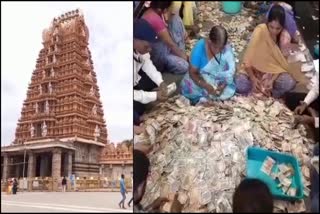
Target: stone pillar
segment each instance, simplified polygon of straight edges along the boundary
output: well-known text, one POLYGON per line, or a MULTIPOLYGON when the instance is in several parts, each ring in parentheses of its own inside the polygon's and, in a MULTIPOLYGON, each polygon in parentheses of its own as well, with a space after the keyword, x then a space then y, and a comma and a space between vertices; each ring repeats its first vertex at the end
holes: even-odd
POLYGON ((35 166, 36 162, 35 155, 32 153, 28 153, 28 170, 27 174, 28 180, 28 190, 31 191, 32 191, 32 179, 35 175, 35 166))
POLYGON ((2 178, 4 181, 2 185, 1 186, 1 190, 6 191, 7 178, 8 174, 8 155, 6 154, 4 154, 3 170, 2 171, 2 178))
POLYGON ((72 174, 72 163, 73 165, 72 161, 72 157, 73 153, 74 152, 70 151, 68 153, 68 167, 67 174, 69 179, 72 174))
POLYGON ((50 176, 50 164, 49 166, 50 159, 49 161, 50 156, 49 155, 45 155, 45 167, 46 165, 45 170, 45 176, 50 176))
POLYGON ((41 161, 40 164, 40 176, 46 176, 44 177, 50 176, 49 173, 49 159, 48 155, 44 155, 46 154, 42 155, 40 161, 41 161))
POLYGON ((62 153, 62 158, 63 162, 62 166, 63 164, 63 173, 61 175, 62 177, 65 176, 68 178, 69 177, 68 174, 68 154, 66 153, 62 153))
POLYGON ((7 179, 8 173, 8 168, 9 168, 8 164, 9 160, 8 162, 8 156, 9 155, 5 154, 4 155, 3 170, 2 179, 5 180, 7 179))
POLYGON ((111 177, 109 178, 113 179, 113 171, 112 164, 110 164, 108 170, 108 177, 111 177))
POLYGON ((57 149, 57 148, 53 150, 52 161, 52 169, 53 187, 53 191, 58 191, 59 184, 61 176, 61 149, 57 149))
POLYGON ((100 168, 100 176, 103 177, 104 177, 104 170, 105 166, 103 163, 100 168))
POLYGON ((15 173, 14 177, 18 179, 18 178, 20 175, 20 165, 15 165, 15 173))
POLYGON ((67 156, 67 174, 69 183, 68 181, 67 185, 67 189, 70 191, 72 189, 71 186, 72 188, 71 183, 71 178, 70 180, 72 173, 72 157, 73 153, 72 151, 68 151, 67 156))
POLYGON ((46 172, 46 168, 47 168, 45 161, 46 162, 45 158, 46 160, 46 156, 40 155, 40 177, 43 176, 45 176, 46 172))

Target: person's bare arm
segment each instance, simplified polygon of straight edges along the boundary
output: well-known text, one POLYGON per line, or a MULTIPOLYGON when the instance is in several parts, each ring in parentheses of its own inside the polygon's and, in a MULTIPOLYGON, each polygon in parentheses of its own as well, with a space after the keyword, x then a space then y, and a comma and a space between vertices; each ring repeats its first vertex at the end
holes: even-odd
POLYGON ((247 63, 245 63, 244 66, 244 68, 248 75, 251 80, 253 81, 257 80, 257 78, 254 74, 252 67, 247 63))
POLYGON ((250 63, 245 63, 244 66, 244 68, 249 77, 252 82, 254 92, 255 91, 262 91, 261 87, 260 82, 256 76, 255 75, 253 69, 249 64, 250 63))
POLYGON ((200 87, 206 89, 209 94, 214 95, 219 95, 220 93, 219 91, 205 81, 200 74, 197 68, 196 68, 191 65, 190 66, 189 73, 190 77, 193 81, 194 83, 200 87))
POLYGON ((174 42, 171 37, 167 29, 164 30, 159 33, 159 35, 160 39, 168 46, 173 53, 173 54, 182 58, 186 60, 187 60, 187 55, 180 49, 179 48, 174 42))
POLYGON ((207 85, 206 81, 204 80, 200 74, 198 69, 191 65, 190 64, 189 74, 191 78, 195 84, 202 88, 205 88, 207 85))

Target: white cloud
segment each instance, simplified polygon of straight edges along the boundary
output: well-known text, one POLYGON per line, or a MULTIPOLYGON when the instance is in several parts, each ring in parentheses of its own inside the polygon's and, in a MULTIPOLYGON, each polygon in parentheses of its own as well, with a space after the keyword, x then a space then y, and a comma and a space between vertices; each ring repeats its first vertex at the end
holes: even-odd
POLYGON ((2 100, 1 105, 1 145, 7 145, 11 143, 14 137, 17 122, 20 117, 23 102, 26 98, 28 84, 31 80, 32 71, 35 69, 36 62, 39 52, 42 47, 42 30, 50 25, 52 19, 67 11, 79 8, 83 11, 90 35, 89 42, 89 47, 91 51, 94 64, 94 69, 97 74, 98 84, 106 122, 110 141, 115 142, 132 138, 132 64, 132 24, 133 20, 132 9, 132 2, 6 2, 1 4, 1 78, 1 96, 2 100))

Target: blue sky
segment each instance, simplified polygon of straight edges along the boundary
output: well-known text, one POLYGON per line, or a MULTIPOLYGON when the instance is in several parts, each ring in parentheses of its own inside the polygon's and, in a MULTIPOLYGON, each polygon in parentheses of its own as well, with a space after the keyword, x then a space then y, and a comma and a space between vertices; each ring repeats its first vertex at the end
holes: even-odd
POLYGON ((8 145, 13 141, 17 122, 21 115, 21 109, 26 96, 28 84, 31 80, 31 76, 36 64, 39 52, 42 47, 42 33, 43 29, 48 28, 53 18, 58 16, 65 12, 79 8, 83 11, 86 23, 90 32, 89 44, 94 64, 94 69, 97 75, 98 84, 110 141, 117 142, 127 139, 132 139, 132 103, 133 98, 132 85, 132 25, 133 21, 132 8, 132 2, 14 2, 1 2, 1 9, 1 109, 1 145, 8 145))

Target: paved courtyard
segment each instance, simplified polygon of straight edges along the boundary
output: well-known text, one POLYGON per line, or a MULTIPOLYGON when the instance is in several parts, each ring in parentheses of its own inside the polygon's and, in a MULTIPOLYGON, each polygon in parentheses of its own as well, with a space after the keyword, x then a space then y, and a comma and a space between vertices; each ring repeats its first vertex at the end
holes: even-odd
POLYGON ((126 209, 120 209, 118 204, 121 199, 121 194, 118 192, 68 192, 64 193, 60 192, 20 192, 16 195, 8 195, 2 192, 1 195, 1 212, 54 212, 58 213, 59 212, 63 213, 68 212, 111 212, 115 213, 122 212, 132 212, 132 203, 130 209, 127 205, 128 201, 131 199, 132 195, 131 193, 127 194, 127 197, 125 205, 126 209))

